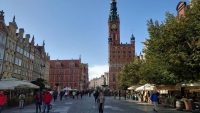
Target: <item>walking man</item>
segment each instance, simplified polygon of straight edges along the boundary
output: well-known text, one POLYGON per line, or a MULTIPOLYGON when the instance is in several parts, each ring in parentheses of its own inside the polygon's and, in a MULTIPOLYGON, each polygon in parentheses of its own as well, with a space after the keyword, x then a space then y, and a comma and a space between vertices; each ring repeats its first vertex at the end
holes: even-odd
POLYGON ((51 94, 47 91, 46 91, 43 97, 44 106, 43 109, 43 113, 45 113, 46 108, 47 106, 47 113, 49 113, 49 109, 50 103, 52 99, 52 98, 51 94))
POLYGON ((151 100, 154 105, 153 107, 153 111, 157 112, 156 107, 158 99, 157 93, 155 91, 151 96, 151 100))
POLYGON ((22 92, 19 97, 19 109, 24 109, 24 104, 25 96, 22 92))
POLYGON ((75 98, 76 92, 74 91, 72 92, 73 100, 75 98))
POLYGON ((58 95, 58 91, 56 89, 53 93, 54 101, 55 103, 55 99, 56 100, 58 95))
POLYGON ((99 92, 97 90, 94 95, 95 97, 95 103, 96 103, 99 96, 99 92))
POLYGON ((61 101, 64 94, 64 92, 62 90, 60 93, 60 99, 61 101))
POLYGON ((82 100, 83 92, 84 91, 80 91, 80 94, 82 100))
POLYGON ((5 96, 3 91, 0 91, 0 113, 1 113, 2 109, 6 102, 6 96, 5 96))
POLYGON ((36 113, 38 113, 38 109, 39 107, 39 112, 41 112, 42 99, 42 95, 39 90, 36 95, 35 101, 36 107, 36 113))

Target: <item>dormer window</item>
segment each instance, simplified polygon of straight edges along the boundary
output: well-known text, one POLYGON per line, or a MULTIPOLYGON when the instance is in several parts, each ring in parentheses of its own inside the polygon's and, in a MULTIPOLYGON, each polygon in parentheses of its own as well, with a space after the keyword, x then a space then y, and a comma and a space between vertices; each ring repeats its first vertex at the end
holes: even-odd
POLYGON ((70 63, 70 67, 75 67, 75 63, 73 61, 71 62, 70 63))

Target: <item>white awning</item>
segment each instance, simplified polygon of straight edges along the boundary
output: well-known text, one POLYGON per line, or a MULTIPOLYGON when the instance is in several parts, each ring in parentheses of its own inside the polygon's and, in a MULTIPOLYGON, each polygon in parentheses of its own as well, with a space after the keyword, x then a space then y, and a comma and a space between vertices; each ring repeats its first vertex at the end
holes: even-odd
POLYGON ((35 89, 39 89, 40 87, 34 84, 29 82, 30 81, 24 80, 21 81, 28 83, 26 84, 30 85, 30 88, 35 89))
POLYGON ((0 89, 3 90, 13 90, 14 88, 14 87, 8 84, 7 84, 0 82, 0 89))
POLYGON ((136 89, 135 91, 150 91, 154 90, 154 88, 155 86, 151 84, 146 84, 137 88, 136 89))
POLYGON ((73 90, 69 87, 64 87, 66 88, 62 89, 63 90, 73 90))
MULTIPOLYGON (((1 82, 5 84, 10 85, 16 88, 31 88, 31 85, 29 83, 21 81, 21 80, 14 78, 10 78, 6 79, 1 79, 1 82)), ((31 84, 32 84, 32 83, 31 82, 31 84)))

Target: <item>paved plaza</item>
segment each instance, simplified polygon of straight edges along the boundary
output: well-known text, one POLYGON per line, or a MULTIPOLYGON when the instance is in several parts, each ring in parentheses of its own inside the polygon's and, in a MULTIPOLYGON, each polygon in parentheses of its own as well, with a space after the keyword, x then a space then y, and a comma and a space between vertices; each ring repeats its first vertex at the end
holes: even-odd
MULTIPOLYGON (((53 107, 51 111, 50 109, 50 113, 98 113, 97 106, 94 101, 94 97, 93 96, 89 97, 87 96, 83 96, 82 100, 79 96, 78 100, 76 97, 75 99, 69 98, 61 100, 56 100, 55 102, 51 102, 51 103, 53 107)), ((152 109, 153 105, 151 104, 143 103, 129 99, 125 100, 122 97, 119 101, 118 96, 115 100, 113 97, 106 97, 104 112, 105 113, 154 113, 152 109)), ((35 113, 35 105, 33 104, 28 106, 27 107, 26 105, 24 109, 18 109, 18 107, 11 108, 9 109, 3 108, 5 109, 1 112, 4 113, 35 113)), ((179 111, 178 111, 174 108, 169 108, 163 107, 159 105, 158 108, 158 112, 161 113, 187 113, 189 112, 179 111)))

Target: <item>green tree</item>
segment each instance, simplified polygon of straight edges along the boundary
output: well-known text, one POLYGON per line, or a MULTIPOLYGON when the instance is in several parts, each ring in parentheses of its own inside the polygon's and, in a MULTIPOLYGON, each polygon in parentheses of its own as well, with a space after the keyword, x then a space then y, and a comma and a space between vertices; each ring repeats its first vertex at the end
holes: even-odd
POLYGON ((140 77, 138 72, 143 61, 141 60, 137 57, 136 58, 135 56, 134 61, 130 62, 127 62, 120 73, 119 73, 117 77, 118 77, 119 83, 119 88, 122 89, 126 89, 131 86, 134 85, 138 85, 136 84, 140 83, 141 78, 140 77))
POLYGON ((43 82, 44 82, 44 79, 40 78, 36 78, 38 79, 35 81, 30 82, 40 87, 40 91, 41 90, 45 89, 45 86, 43 82))
POLYGON ((146 43, 144 43, 147 47, 145 51, 146 55, 146 63, 141 72, 146 80, 150 82, 154 82, 151 80, 156 80, 156 84, 174 84, 182 82, 193 82, 199 80, 200 66, 199 61, 200 63, 200 22, 200 12, 199 14, 200 6, 200 0, 193 0, 192 7, 186 7, 184 16, 177 17, 170 13, 166 13, 166 17, 165 21, 160 24, 156 20, 154 23, 151 18, 148 22, 148 30, 150 38, 146 43), (145 77, 144 74, 148 74, 145 77))

